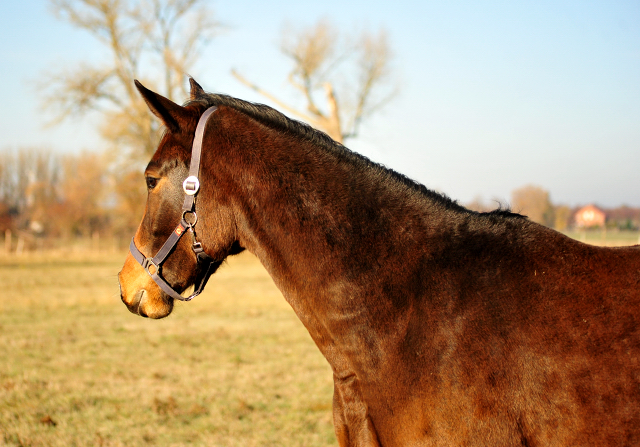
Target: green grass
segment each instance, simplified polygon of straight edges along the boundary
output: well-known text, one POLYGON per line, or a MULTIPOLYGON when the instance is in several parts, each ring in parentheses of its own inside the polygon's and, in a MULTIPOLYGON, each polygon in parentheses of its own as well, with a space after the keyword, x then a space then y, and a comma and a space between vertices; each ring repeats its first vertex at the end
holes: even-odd
POLYGON ((336 445, 331 416, 332 382, 330 369, 306 331, 258 262, 249 254, 230 260, 211 280, 205 293, 189 303, 179 303, 168 319, 153 321, 130 314, 120 301, 116 275, 125 257, 111 254, 106 261, 96 256, 0 257, 0 446, 319 446, 336 445))

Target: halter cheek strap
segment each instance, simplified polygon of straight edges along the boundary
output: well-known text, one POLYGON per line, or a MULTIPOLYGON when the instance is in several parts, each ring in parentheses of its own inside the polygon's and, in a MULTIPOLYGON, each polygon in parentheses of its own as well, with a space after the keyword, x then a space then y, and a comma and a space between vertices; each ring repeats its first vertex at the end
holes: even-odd
POLYGON ((181 221, 154 257, 146 257, 136 246, 133 237, 130 244, 130 252, 160 288, 172 298, 183 301, 190 301, 202 292, 209 278, 213 272, 213 268, 216 262, 208 255, 204 251, 201 243, 197 241, 194 228, 197 221, 197 215, 195 211, 195 197, 200 188, 199 175, 202 142, 207 121, 210 116, 218 108, 212 107, 205 111, 198 122, 193 143, 189 174, 183 183, 183 189, 185 193, 185 198, 183 204, 181 221), (171 254, 181 238, 187 232, 191 232, 193 240, 192 249, 196 255, 198 264, 204 264, 203 272, 196 281, 194 292, 189 297, 184 297, 173 288, 164 278, 161 273, 162 265, 167 258, 171 254))

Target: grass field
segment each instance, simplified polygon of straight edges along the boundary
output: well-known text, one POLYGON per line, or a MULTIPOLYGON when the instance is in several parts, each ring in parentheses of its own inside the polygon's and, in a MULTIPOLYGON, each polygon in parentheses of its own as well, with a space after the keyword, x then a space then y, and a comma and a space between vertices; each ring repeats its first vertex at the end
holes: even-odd
POLYGON ((573 231, 563 233, 570 237, 585 243, 602 246, 624 246, 640 244, 640 232, 636 231, 619 231, 611 230, 605 231, 598 229, 593 230, 573 231))
POLYGON ((88 255, 62 256, 32 255, 0 259, 0 446, 319 446, 336 445, 331 418, 332 382, 330 368, 287 303, 256 259, 247 253, 231 260, 212 278, 205 293, 189 303, 179 303, 170 317, 156 322, 130 314, 120 301, 116 276, 124 259, 124 253, 103 258, 88 255))
MULTIPOLYGON (((116 276, 125 254, 39 254, 0 257, 0 446, 336 446, 331 417, 332 383, 330 369, 304 328, 256 259, 247 253, 232 259, 212 278, 205 292, 191 303, 178 303, 171 317, 154 322, 129 313, 120 301, 116 276)), ((573 235, 578 239, 584 237, 588 242, 614 245, 637 243, 637 234, 624 238, 594 234, 573 235)))

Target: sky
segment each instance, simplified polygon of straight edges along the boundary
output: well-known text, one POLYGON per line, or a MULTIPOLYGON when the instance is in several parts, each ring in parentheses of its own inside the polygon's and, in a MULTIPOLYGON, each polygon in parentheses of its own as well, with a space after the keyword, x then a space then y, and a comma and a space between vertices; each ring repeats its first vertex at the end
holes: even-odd
MULTIPOLYGON (((294 98, 287 84, 288 62, 277 50, 284 23, 300 28, 326 18, 343 31, 386 29, 394 53, 393 72, 400 94, 383 109, 364 123, 358 138, 346 141, 348 147, 462 203, 479 198, 490 204, 509 203, 512 190, 532 183, 550 191, 552 203, 573 206, 594 203, 607 208, 623 205, 640 206, 640 1, 543 1, 343 1, 303 2, 299 0, 247 1, 210 1, 216 19, 227 26, 210 44, 190 74, 208 91, 221 92, 252 101, 271 103, 231 77, 233 68, 264 88, 287 98, 294 98)), ((0 151, 35 146, 62 153, 105 148, 97 133, 97 116, 50 126, 51 115, 43 110, 40 94, 42 76, 49 71, 84 63, 98 63, 108 55, 102 46, 88 34, 54 18, 47 0, 2 1, 0 12, 0 151)))

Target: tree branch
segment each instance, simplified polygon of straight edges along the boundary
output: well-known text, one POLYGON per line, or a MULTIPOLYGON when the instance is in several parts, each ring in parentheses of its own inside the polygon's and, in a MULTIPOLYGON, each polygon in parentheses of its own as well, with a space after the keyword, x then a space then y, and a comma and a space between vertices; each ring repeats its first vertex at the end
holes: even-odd
POLYGON ((318 127, 318 120, 315 118, 302 112, 301 112, 285 103, 270 93, 262 89, 258 86, 252 83, 242 76, 235 70, 230 71, 234 77, 243 84, 267 98, 276 104, 280 107, 297 116, 317 127, 318 127))

